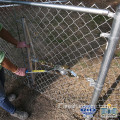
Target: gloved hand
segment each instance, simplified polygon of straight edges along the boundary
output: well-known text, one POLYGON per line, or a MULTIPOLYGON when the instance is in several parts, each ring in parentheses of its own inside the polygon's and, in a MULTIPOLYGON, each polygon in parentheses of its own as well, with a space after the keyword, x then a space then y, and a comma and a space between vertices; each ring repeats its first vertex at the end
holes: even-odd
POLYGON ((18 42, 17 47, 18 48, 23 48, 27 47, 27 48, 31 46, 29 45, 28 45, 24 42, 18 42))
POLYGON ((21 76, 25 76, 26 74, 26 68, 18 68, 16 72, 14 72, 16 75, 21 76))

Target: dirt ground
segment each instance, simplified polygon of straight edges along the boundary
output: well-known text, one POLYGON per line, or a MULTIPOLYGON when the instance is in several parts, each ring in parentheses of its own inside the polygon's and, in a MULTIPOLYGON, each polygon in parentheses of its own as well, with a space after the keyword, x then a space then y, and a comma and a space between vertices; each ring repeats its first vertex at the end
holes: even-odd
MULTIPOLYGON (((52 100, 43 95, 36 91, 28 87, 23 84, 24 78, 21 77, 17 79, 16 80, 12 78, 9 81, 10 77, 8 76, 6 76, 6 83, 5 88, 6 86, 6 91, 7 95, 11 93, 15 93, 17 96, 17 98, 13 103, 18 109, 27 111, 30 115, 28 119, 29 120, 85 120, 81 116, 78 108, 74 110, 70 109, 63 108, 62 106, 59 106, 55 100, 52 100)), ((49 93, 49 88, 46 92, 46 95, 49 94, 54 98, 57 96, 55 95, 63 94, 63 96, 61 97, 65 98, 64 100, 61 98, 56 98, 60 101, 66 103, 70 103, 74 104, 74 100, 78 101, 79 98, 79 103, 76 102, 76 104, 80 104, 91 102, 85 100, 89 98, 88 94, 92 94, 93 88, 89 87, 89 86, 88 82, 84 82, 84 79, 79 79, 76 81, 74 81, 74 78, 72 78, 68 81, 68 86, 66 83, 63 87, 63 89, 68 87, 71 91, 62 91, 60 93, 56 91, 56 93, 51 91, 49 93), (75 90, 73 93, 72 90, 74 88, 78 88, 81 83, 82 85, 83 86, 78 89, 75 89, 75 90), (63 93, 66 92, 68 93, 68 96, 65 96, 67 95, 63 93), (87 90, 85 89, 86 85, 88 89, 87 90), (77 98, 76 97, 76 96, 81 96, 77 98), (74 92, 76 93, 76 95, 74 95, 74 92), (86 95, 83 93, 87 93, 86 95), (71 99, 73 96, 73 100, 71 99)), ((120 96, 118 93, 120 92, 119 87, 119 82, 118 80, 114 81, 113 78, 113 70, 116 75, 115 78, 119 74, 118 65, 120 62, 119 60, 114 60, 113 65, 114 67, 111 69, 110 74, 109 80, 106 80, 105 86, 106 86, 104 90, 103 89, 103 93, 101 96, 101 100, 103 95, 105 99, 106 98, 105 94, 107 89, 108 92, 108 95, 110 95, 110 99, 114 98, 116 99, 110 102, 113 104, 115 104, 120 105, 119 96, 120 96), (113 91, 109 90, 108 89, 108 88, 112 88, 113 90, 113 91), (115 86, 116 88, 115 92, 114 90, 115 86), (115 93, 111 95, 112 92, 113 92, 115 93), (113 85, 113 87, 110 86, 113 85), (108 81, 110 80, 111 82, 108 81)), ((114 9, 120 2, 120 0, 75 0, 71 0, 73 4, 76 4, 82 2, 87 6, 90 6, 94 4, 94 3, 101 8, 105 8, 106 6, 111 5, 114 9)), ((0 107, 0 120, 19 120, 16 118, 11 117, 7 112, 6 112, 2 109, 0 107)), ((89 70, 84 69, 84 73, 86 73, 86 74, 90 71, 96 72, 96 68, 100 69, 100 65, 96 63, 98 62, 97 59, 92 60, 97 64, 94 68, 94 66, 89 70)), ((77 64, 71 68, 77 71, 75 72, 81 71, 81 67, 79 67, 79 64, 77 64)), ((57 83, 52 86, 51 87, 59 89, 59 84, 63 82, 60 78, 59 81, 61 81, 57 83)), ((94 119, 97 120, 102 120, 102 118, 97 118, 98 116, 98 114, 97 114, 94 119)), ((92 65, 91 66, 93 65, 89 62, 88 64, 92 65)), ((105 101, 106 105, 108 101, 105 101)), ((84 63, 82 66, 85 67, 84 63)), ((96 74, 94 76, 96 79, 96 74)), ((102 58, 98 59, 101 60, 102 60, 102 58)))

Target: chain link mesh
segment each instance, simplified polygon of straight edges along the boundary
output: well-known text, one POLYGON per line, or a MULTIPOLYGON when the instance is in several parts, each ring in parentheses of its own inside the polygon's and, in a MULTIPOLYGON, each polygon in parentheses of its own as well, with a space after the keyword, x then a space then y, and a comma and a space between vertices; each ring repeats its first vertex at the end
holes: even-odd
MULTIPOLYGON (((69 66, 71 70, 75 72, 78 75, 85 76, 92 79, 97 80, 97 79, 105 49, 108 38, 101 38, 100 35, 102 33, 108 33, 110 32, 113 19, 105 16, 89 14, 77 12, 48 8, 28 6, 20 6, 18 7, 12 7, 0 8, 0 12, 1 16, 0 21, 6 29, 10 31, 13 36, 20 41, 24 41, 24 37, 22 23, 21 18, 25 18, 29 29, 32 40, 32 43, 34 47, 35 53, 40 61, 41 60, 46 61, 46 63, 51 63, 55 65, 69 66)), ((55 100, 58 102, 68 104, 85 105, 89 104, 91 100, 94 88, 90 86, 90 82, 89 82, 83 77, 78 78, 60 75, 56 74, 42 73, 37 73, 35 78, 36 86, 33 87, 34 89, 55 100)), ((119 107, 119 98, 120 94, 119 83, 120 63, 119 56, 119 48, 115 54, 115 55, 108 73, 98 104, 105 104, 110 103, 114 106, 119 107)), ((28 67, 27 53, 26 49, 23 50, 14 48, 12 45, 8 44, 1 39, 0 49, 6 52, 6 55, 11 61, 19 66, 24 66, 28 67)), ((79 107, 69 112, 73 116, 78 115, 79 107)), ((37 69, 46 69, 47 67, 41 63, 37 63, 37 69)), ((113 12, 116 12, 110 5, 106 8, 113 12)), ((100 118, 100 114, 99 112, 95 115, 95 119, 100 118)), ((81 6, 85 7, 85 6, 82 2, 77 6, 81 6)), ((72 2, 67 2, 66 5, 72 5, 72 2)), ((94 8, 98 8, 95 4, 90 7, 94 8)), ((30 78, 29 76, 25 83, 27 84, 30 78)), ((31 57, 34 58, 32 51, 31 53, 31 57)), ((64 4, 63 2, 59 4, 64 4)))

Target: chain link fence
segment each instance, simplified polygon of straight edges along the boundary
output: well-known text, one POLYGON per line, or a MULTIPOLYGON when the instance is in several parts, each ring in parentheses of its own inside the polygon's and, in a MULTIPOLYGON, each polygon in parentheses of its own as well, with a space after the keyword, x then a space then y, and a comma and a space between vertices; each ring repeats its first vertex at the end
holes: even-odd
MULTIPOLYGON (((48 8, 32 6, 28 6, 20 5, 21 6, 5 7, 0 7, 0 12, 1 16, 0 21, 3 25, 17 40, 21 41, 25 41, 22 18, 25 18, 30 34, 32 40, 33 48, 37 57, 37 70, 44 70, 52 68, 48 65, 50 64, 54 65, 69 66, 67 67, 80 77, 71 77, 67 75, 61 75, 53 73, 35 73, 35 85, 31 86, 32 88, 49 97, 55 100, 60 103, 69 104, 80 105, 86 105, 90 104, 90 103, 94 89, 92 85, 92 80, 97 80, 99 71, 106 48, 106 44, 109 39, 100 37, 100 33, 110 33, 111 28, 113 19, 106 16, 77 12, 73 11, 61 10, 52 8, 48 8)), ((120 93, 119 84, 120 62, 119 55, 120 57, 119 46, 118 44, 118 49, 115 53, 114 58, 112 61, 102 92, 99 99, 98 104, 102 105, 106 105, 110 103, 114 106, 119 107, 119 101, 120 93)), ((14 63, 20 67, 22 66, 29 68, 27 54, 27 50, 23 48, 23 50, 16 48, 10 44, 6 43, 5 41, 1 40, 0 49, 6 52, 6 56, 14 63)), ((79 113, 80 109, 75 107, 74 109, 70 110, 70 113, 75 115, 79 113)), ((110 6, 104 8, 114 12, 116 11, 110 6)), ((29 85, 30 76, 28 75, 25 84, 29 85)), ((73 5, 70 1, 66 3, 58 3, 60 4, 73 5)), ((100 119, 100 113, 98 112, 95 117, 100 119)), ((33 59, 35 57, 31 49, 31 58, 33 59)), ((92 8, 99 8, 95 4, 90 7, 92 8)), ((86 7, 82 2, 78 6, 86 7)), ((33 62, 33 68, 35 67, 34 65, 35 59, 33 62)), ((81 115, 78 116, 83 119, 81 115)), ((13 77, 17 77, 12 74, 13 77)), ((59 107, 63 107, 63 105, 59 107)))

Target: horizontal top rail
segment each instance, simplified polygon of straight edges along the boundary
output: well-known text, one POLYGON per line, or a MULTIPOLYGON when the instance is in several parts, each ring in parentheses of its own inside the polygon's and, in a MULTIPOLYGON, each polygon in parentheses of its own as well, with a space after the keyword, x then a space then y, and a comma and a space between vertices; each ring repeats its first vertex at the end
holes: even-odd
POLYGON ((21 5, 17 4, 13 4, 11 5, 0 5, 0 8, 7 7, 19 6, 21 5))
POLYGON ((65 5, 53 4, 49 4, 38 2, 32 2, 20 1, 16 1, 4 0, 6 1, 2 0, 0 2, 5 3, 19 4, 26 5, 38 6, 42 7, 53 8, 67 10, 76 11, 85 13, 89 13, 103 15, 110 17, 114 17, 115 13, 112 12, 108 10, 104 9, 91 8, 85 7, 75 6, 69 5, 65 5))

